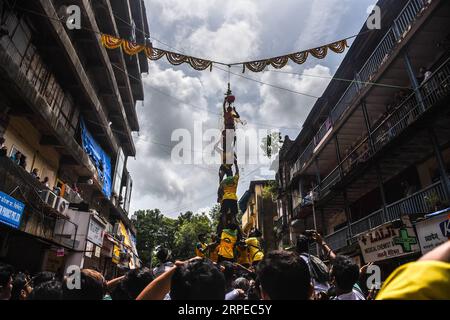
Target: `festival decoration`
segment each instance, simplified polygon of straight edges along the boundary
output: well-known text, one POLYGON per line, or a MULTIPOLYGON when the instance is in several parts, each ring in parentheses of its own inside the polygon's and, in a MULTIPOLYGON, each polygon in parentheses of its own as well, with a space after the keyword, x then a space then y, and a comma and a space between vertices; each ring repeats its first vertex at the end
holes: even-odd
POLYGON ((291 61, 297 64, 304 64, 310 55, 318 59, 324 59, 328 54, 330 50, 335 53, 340 54, 344 52, 348 46, 347 39, 345 39, 329 44, 315 48, 282 56, 255 61, 228 64, 189 56, 153 47, 150 43, 150 46, 133 43, 126 40, 102 33, 102 43, 105 48, 112 50, 117 49, 121 47, 125 53, 131 56, 144 52, 149 60, 156 61, 166 57, 169 63, 176 66, 186 63, 196 70, 201 71, 208 69, 212 70, 213 64, 217 64, 224 65, 229 67, 239 65, 243 65, 243 74, 247 69, 255 73, 264 71, 266 67, 271 66, 276 69, 282 69, 291 61))

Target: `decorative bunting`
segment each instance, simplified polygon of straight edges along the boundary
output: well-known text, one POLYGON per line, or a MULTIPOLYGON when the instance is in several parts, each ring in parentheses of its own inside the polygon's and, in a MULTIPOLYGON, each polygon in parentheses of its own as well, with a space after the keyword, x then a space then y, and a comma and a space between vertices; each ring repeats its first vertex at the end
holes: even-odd
POLYGON ((110 50, 122 48, 127 55, 135 55, 144 52, 148 59, 154 61, 159 60, 165 56, 169 63, 173 65, 180 65, 186 63, 196 70, 201 71, 208 69, 212 70, 213 64, 219 64, 228 66, 243 65, 243 74, 247 68, 253 72, 263 72, 267 66, 271 66, 276 69, 281 69, 285 67, 290 60, 297 64, 304 64, 310 55, 318 59, 324 59, 327 55, 329 50, 338 54, 343 53, 348 47, 347 39, 339 41, 323 46, 299 52, 277 57, 262 60, 238 63, 228 64, 198 58, 168 51, 148 46, 136 44, 110 35, 102 34, 102 42, 103 46, 110 50))

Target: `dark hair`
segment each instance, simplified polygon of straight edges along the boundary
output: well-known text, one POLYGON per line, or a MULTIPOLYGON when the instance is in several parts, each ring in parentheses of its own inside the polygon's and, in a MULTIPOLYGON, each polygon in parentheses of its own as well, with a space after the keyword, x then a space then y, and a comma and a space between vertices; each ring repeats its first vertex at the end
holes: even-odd
POLYGON ((63 287, 64 297, 65 300, 102 300, 104 296, 106 288, 106 282, 103 276, 97 271, 90 269, 83 269, 80 274, 80 289, 72 288, 74 289, 69 289, 68 284, 69 278, 67 278, 63 287))
POLYGON ((225 278, 226 284, 227 286, 231 286, 234 279, 234 274, 235 276, 236 269, 233 263, 228 261, 224 261, 219 264, 225 269, 222 272, 225 278))
POLYGON ((153 281, 154 277, 152 271, 148 268, 137 269, 131 270, 126 274, 120 285, 123 289, 127 295, 130 300, 135 300, 142 291, 153 281))
POLYGON ((21 296, 21 292, 25 287, 25 286, 27 283, 27 276, 23 273, 18 273, 14 278, 13 282, 13 286, 10 300, 20 300, 21 296))
POLYGON ((5 264, 0 264, 0 286, 6 286, 9 282, 14 272, 14 268, 12 266, 5 264))
POLYGON ((257 265, 257 274, 263 291, 269 296, 271 300, 309 300, 311 291, 311 279, 309 270, 306 262, 293 252, 281 251, 273 251, 266 255, 264 259, 257 265))
POLYGON ((297 253, 301 254, 302 253, 307 253, 309 250, 309 244, 310 242, 308 238, 304 235, 298 235, 296 241, 296 247, 297 253))
POLYGON ((255 237, 258 238, 262 236, 262 234, 260 230, 258 229, 256 229, 252 231, 249 236, 251 237, 255 237))
POLYGON ((220 271, 210 260, 202 259, 197 259, 189 262, 185 265, 177 268, 172 278, 171 289, 170 295, 172 300, 225 300, 225 277, 220 271))
POLYGON ((331 276, 334 277, 336 285, 338 288, 344 291, 351 291, 359 278, 359 267, 354 263, 347 257, 343 256, 337 256, 332 262, 331 276))
POLYGON ((237 279, 233 282, 233 288, 236 289, 240 289, 246 292, 250 289, 250 281, 245 278, 242 277, 237 279))
POLYGON ((32 279, 33 288, 34 287, 36 287, 43 283, 55 280, 56 278, 56 277, 55 273, 51 272, 44 271, 36 274, 32 279))
POLYGON ((5 141, 6 141, 4 137, 0 137, 0 145, 5 143, 5 141))
POLYGON ((169 250, 165 248, 161 247, 161 249, 160 247, 156 253, 156 256, 159 261, 163 263, 167 261, 169 258, 169 250))
POLYGON ((233 175, 233 171, 231 167, 226 167, 228 168, 224 168, 224 170, 223 170, 226 176, 228 177, 232 177, 233 175))
POLYGON ((28 299, 31 300, 63 300, 63 291, 61 282, 54 280, 42 283, 33 289, 28 299))

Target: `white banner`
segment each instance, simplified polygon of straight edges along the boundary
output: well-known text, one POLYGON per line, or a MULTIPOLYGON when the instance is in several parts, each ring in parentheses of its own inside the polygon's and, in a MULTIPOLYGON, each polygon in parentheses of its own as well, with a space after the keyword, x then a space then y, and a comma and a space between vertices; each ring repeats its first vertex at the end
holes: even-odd
POLYGON ((395 258, 420 252, 419 243, 418 241, 410 220, 408 216, 402 217, 403 226, 397 227, 392 223, 388 223, 359 236, 358 240, 365 262, 365 263, 374 262, 395 258))
POLYGON ((103 243, 104 227, 100 224, 97 222, 91 217, 89 224, 87 239, 100 247, 102 247, 103 243))
POLYGON ((450 211, 442 214, 428 219, 420 222, 416 224, 416 228, 421 250, 423 254, 426 254, 450 239, 450 211))

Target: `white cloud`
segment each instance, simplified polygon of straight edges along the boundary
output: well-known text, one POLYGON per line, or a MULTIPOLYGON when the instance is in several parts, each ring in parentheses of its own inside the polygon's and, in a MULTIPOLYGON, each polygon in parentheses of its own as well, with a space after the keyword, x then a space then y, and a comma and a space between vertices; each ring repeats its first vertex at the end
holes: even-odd
MULTIPOLYGON (((145 0, 151 35, 175 48, 199 57, 232 62, 278 55, 321 44, 358 32, 366 16, 366 8, 374 0, 279 0, 236 0, 230 1, 208 0, 145 0)), ((145 106, 137 105, 141 128, 140 137, 137 141, 137 160, 130 159, 128 165, 134 181, 132 209, 161 208, 163 213, 173 215, 179 212, 211 207, 215 204, 218 179, 218 168, 205 166, 175 165, 170 160, 171 147, 175 144, 170 141, 171 134, 177 127, 192 130, 194 120, 203 119, 206 127, 215 128, 219 127, 221 106, 228 79, 227 74, 214 66, 213 72, 196 72, 185 66, 172 67, 166 61, 150 62, 150 71, 144 82, 145 106), (177 100, 154 90, 156 89, 178 98, 177 100)), ((274 127, 286 126, 299 129, 289 131, 291 138, 295 137, 315 100, 310 98, 269 87, 232 75, 231 80, 232 88, 237 98, 236 106, 249 125, 260 127, 268 124, 274 127)), ((320 96, 328 83, 325 79, 270 72, 255 74, 246 72, 245 76, 300 92, 320 96)), ((283 70, 329 77, 343 57, 331 54, 326 59, 318 61, 312 58, 304 66, 291 65, 283 70)), ((244 166, 241 170, 247 177, 240 182, 239 193, 243 193, 252 179, 267 178, 263 172, 254 167, 244 166)), ((241 68, 232 68, 233 73, 241 74, 241 68)), ((154 41, 155 46, 167 49, 163 44, 154 41)))

